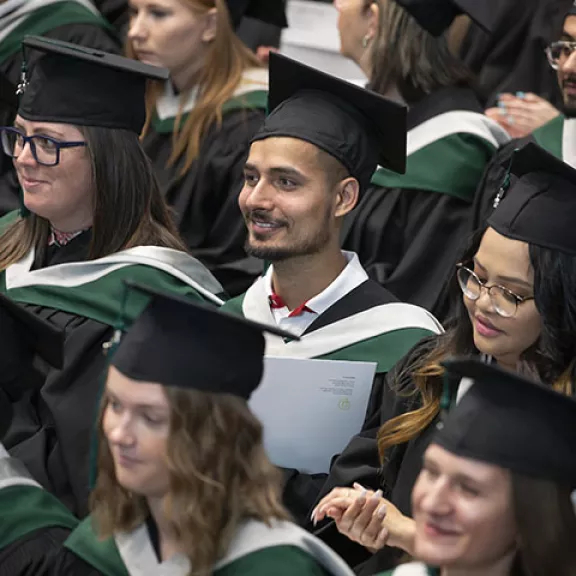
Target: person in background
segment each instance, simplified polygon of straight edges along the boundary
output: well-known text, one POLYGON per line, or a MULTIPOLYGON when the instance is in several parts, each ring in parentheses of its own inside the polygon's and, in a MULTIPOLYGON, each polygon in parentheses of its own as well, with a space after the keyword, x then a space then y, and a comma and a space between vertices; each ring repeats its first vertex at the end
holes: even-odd
MULTIPOLYGON (((21 43, 26 35, 39 35, 102 50, 111 53, 118 53, 121 47, 119 39, 112 28, 101 15, 90 0, 6 0, 0 3, 0 72, 15 86, 19 84, 22 72, 22 58, 21 43)), ((0 173, 0 217, 18 207, 19 187, 15 172, 2 162, 2 169, 0 173)), ((36 55, 30 55, 27 66, 32 67, 36 55)))
POLYGON ((242 43, 235 30, 243 17, 250 16, 281 27, 286 25, 283 0, 233 2, 227 0, 130 0, 131 18, 128 36, 128 53, 143 62, 165 66, 170 70, 170 81, 148 88, 150 115, 143 131, 143 146, 152 161, 166 199, 173 210, 181 234, 188 247, 215 275, 230 295, 242 293, 262 271, 261 262, 247 257, 244 247, 246 233, 237 202, 243 179, 243 166, 251 138, 264 119, 268 84, 268 73, 254 53, 242 43))
MULTIPOLYGON (((268 327, 132 283, 124 302, 128 302, 137 290, 149 296, 149 305, 134 323, 120 327, 122 333, 108 350, 110 360, 99 413, 96 479, 91 499, 92 514, 74 530, 63 546, 53 548, 28 567, 34 576, 94 576, 99 575, 232 576, 249 575, 352 576, 352 572, 338 556, 311 535, 291 523, 281 503, 281 476, 265 455, 261 425, 249 410, 246 401, 259 384, 263 373, 264 331, 286 337, 284 330, 268 327)), ((45 501, 45 516, 63 512, 36 486, 23 486, 28 479, 14 460, 7 460, 0 453, 0 462, 13 485, 12 495, 27 491, 28 496, 45 501)), ((8 529, 26 538, 39 522, 30 506, 10 510, 8 529)), ((36 531, 37 538, 51 528, 47 517, 44 526, 36 531)), ((10 491, 0 488, 0 507, 10 491)))
POLYGON ((534 142, 555 156, 576 168, 576 56, 574 52, 576 45, 576 3, 566 12, 561 35, 547 47, 546 52, 550 68, 556 72, 557 82, 562 94, 562 115, 557 116, 529 135, 519 140, 513 140, 496 155, 488 166, 478 187, 470 228, 476 229, 482 225, 492 212, 494 203, 514 151, 528 142, 534 142))
MULTIPOLYGON (((33 477, 80 516, 86 514, 88 499, 88 457, 91 428, 88 415, 94 412, 103 364, 101 344, 109 339, 118 318, 125 278, 139 279, 166 290, 220 304, 221 286, 201 263, 185 252, 138 138, 146 117, 144 95, 147 78, 167 78, 167 71, 124 58, 41 37, 27 37, 24 42, 24 53, 41 52, 21 86, 22 95, 14 125, 0 127, 0 141, 4 153, 12 158, 23 192, 21 210, 9 213, 0 220, 0 291, 65 332, 63 363, 58 370, 39 363, 42 379, 14 406, 15 418, 4 442, 9 451, 25 463, 33 477)), ((134 301, 129 313, 137 315, 145 302, 134 301)))
MULTIPOLYGON (((420 576, 459 573, 495 576, 572 576, 576 571, 576 515, 571 494, 576 488, 576 467, 573 456, 576 449, 576 435, 573 423, 576 416, 576 402, 541 385, 513 374, 473 360, 462 359, 445 362, 446 370, 455 376, 473 380, 473 385, 436 433, 425 455, 422 469, 412 494, 416 530, 414 548, 416 558, 423 561, 406 564, 381 576, 420 576)), ((376 524, 365 529, 367 535, 377 528, 376 524)))
MULTIPOLYGON (((369 86, 372 90, 408 105, 408 156, 406 173, 398 175, 380 166, 373 176, 370 186, 354 211, 347 216, 342 233, 342 246, 357 253, 369 276, 403 300, 426 308, 442 321, 448 316, 446 290, 455 263, 468 237, 468 225, 476 188, 486 165, 500 146, 509 141, 509 136, 500 126, 486 117, 469 84, 471 74, 450 48, 445 33, 435 38, 411 15, 411 11, 423 18, 414 3, 407 3, 406 9, 394 1, 343 0, 335 3, 339 13, 338 23, 342 53, 357 63, 369 78, 369 86)), ((447 11, 440 24, 444 30, 455 16, 451 4, 443 3, 435 13, 437 17, 447 11)))
MULTIPOLYGON (((380 409, 368 415, 364 429, 333 463, 328 481, 321 491, 322 497, 313 512, 309 529, 324 519, 327 510, 339 499, 366 495, 368 489, 379 494, 363 502, 370 513, 387 513, 379 519, 387 529, 385 548, 361 541, 351 522, 320 525, 317 534, 341 554, 363 576, 394 566, 402 551, 413 552, 414 523, 411 517, 411 493, 425 452, 443 407, 451 402, 442 395, 443 361, 452 356, 479 355, 486 361, 534 378, 568 395, 574 394, 576 377, 576 237, 572 216, 575 200, 576 171, 531 143, 516 155, 511 167, 518 180, 507 192, 485 228, 476 234, 457 268, 455 287, 461 293, 455 313, 444 334, 423 340, 389 373, 385 385, 390 391, 380 409), (367 472, 375 457, 372 447, 363 440, 369 433, 377 436, 381 470, 367 472)), ((355 507, 346 518, 360 514, 364 509, 355 507)), ((467 390, 464 381, 458 388, 459 397, 467 390)))
MULTIPOLYGON (((421 339, 442 330, 440 324, 423 308, 403 303, 368 277, 354 253, 341 251, 339 240, 343 217, 356 206, 378 162, 400 172, 404 164, 405 112, 403 108, 373 93, 276 54, 271 54, 269 106, 271 113, 253 138, 245 170, 245 184, 238 200, 248 228, 247 252, 272 264, 245 294, 226 303, 225 308, 249 318, 288 329, 301 337, 299 342, 271 342, 267 355, 297 358, 377 362, 376 375, 369 405, 379 406, 384 402, 382 385, 388 370, 421 339)), ((284 502, 298 521, 305 523, 327 474, 308 475, 293 468, 286 471, 284 502)), ((377 455, 375 435, 366 436, 365 442, 372 445, 377 455)), ((377 456, 367 468, 378 466, 377 456)))

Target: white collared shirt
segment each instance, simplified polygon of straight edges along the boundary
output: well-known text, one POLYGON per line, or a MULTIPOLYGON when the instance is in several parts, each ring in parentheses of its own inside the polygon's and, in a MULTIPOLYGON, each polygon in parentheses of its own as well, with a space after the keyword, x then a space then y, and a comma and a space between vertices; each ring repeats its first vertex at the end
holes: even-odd
MULTIPOLYGON (((337 278, 323 291, 309 300, 306 304, 307 310, 297 316, 290 317, 290 310, 286 307, 272 309, 273 316, 278 326, 300 336, 312 323, 317 317, 346 295, 363 283, 368 279, 368 275, 360 263, 357 254, 347 251, 342 251, 347 261, 347 265, 337 278)), ((269 298, 273 294, 272 283, 273 266, 269 266, 264 278, 266 291, 269 298)))

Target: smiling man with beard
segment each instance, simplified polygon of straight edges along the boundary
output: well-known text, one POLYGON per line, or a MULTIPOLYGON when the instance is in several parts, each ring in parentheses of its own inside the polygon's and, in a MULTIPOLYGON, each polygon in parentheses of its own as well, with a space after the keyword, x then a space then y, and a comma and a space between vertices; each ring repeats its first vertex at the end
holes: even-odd
MULTIPOLYGON (((238 200, 248 228, 247 252, 272 264, 245 294, 227 303, 225 307, 248 318, 279 326, 301 337, 301 341, 270 342, 266 353, 274 356, 376 362, 378 366, 369 406, 387 405, 385 396, 392 393, 383 386, 386 372, 418 342, 427 335, 441 331, 441 327, 432 315, 420 307, 399 302, 391 293, 369 278, 354 253, 340 251, 340 236, 343 218, 354 208, 378 164, 398 172, 404 171, 406 156, 406 110, 376 94, 332 77, 277 54, 270 54, 269 116, 253 139, 245 169, 245 183, 238 200)), ((340 462, 344 482, 355 480, 368 486, 377 485, 379 464, 376 458, 376 424, 360 438, 354 438, 345 450, 351 456, 346 463, 340 462)), ((326 477, 321 474, 310 476, 295 470, 286 470, 285 504, 299 521, 305 521, 326 477)))
POLYGON ((514 151, 528 142, 535 142, 549 152, 576 168, 576 0, 575 0, 565 18, 561 35, 557 41, 551 43, 546 49, 546 56, 551 67, 556 71, 559 85, 562 91, 563 107, 563 115, 558 116, 524 138, 513 140, 499 151, 488 166, 480 183, 476 196, 471 231, 480 228, 499 201, 500 194, 500 185, 504 180, 514 151))

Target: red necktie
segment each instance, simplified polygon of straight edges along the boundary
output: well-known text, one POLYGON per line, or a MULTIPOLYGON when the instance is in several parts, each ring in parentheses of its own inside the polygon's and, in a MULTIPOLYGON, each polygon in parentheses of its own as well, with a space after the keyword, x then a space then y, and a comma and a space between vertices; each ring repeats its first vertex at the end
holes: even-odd
MULTIPOLYGON (((282 297, 274 293, 269 296, 269 304, 272 309, 278 309, 286 307, 286 305, 282 297)), ((300 315, 306 311, 314 313, 307 305, 307 301, 293 310, 289 313, 288 317, 295 317, 300 315)))

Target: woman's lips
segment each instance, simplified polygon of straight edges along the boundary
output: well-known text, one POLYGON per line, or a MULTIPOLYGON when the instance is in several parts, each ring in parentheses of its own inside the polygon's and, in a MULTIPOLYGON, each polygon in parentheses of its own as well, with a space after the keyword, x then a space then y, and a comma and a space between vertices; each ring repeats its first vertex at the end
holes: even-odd
POLYGON ((503 332, 498 329, 491 323, 486 319, 477 315, 474 320, 476 331, 481 335, 488 338, 493 338, 499 336, 503 332))

